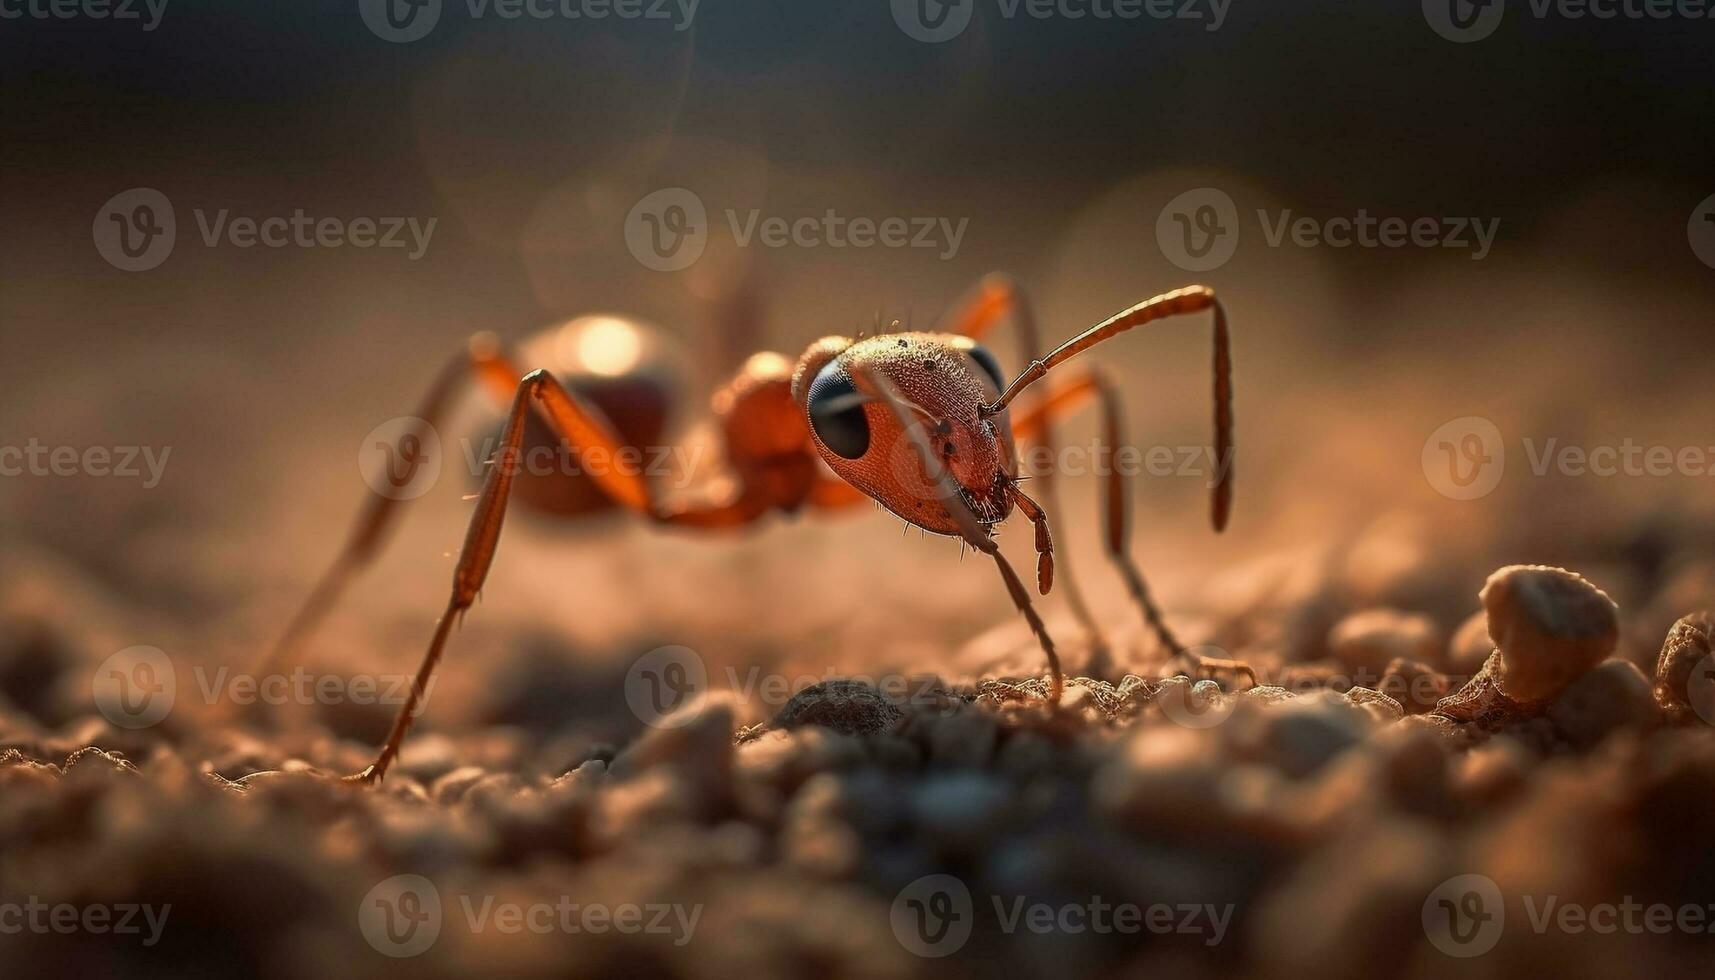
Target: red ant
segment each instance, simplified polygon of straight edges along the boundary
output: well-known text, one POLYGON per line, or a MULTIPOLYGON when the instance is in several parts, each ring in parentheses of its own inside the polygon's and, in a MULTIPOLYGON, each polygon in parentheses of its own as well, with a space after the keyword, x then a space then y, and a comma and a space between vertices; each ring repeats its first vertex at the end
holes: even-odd
MULTIPOLYGON (((1050 523, 1052 483, 1044 478, 1043 506, 1020 490, 1015 439, 1052 445, 1050 422, 1093 396, 1102 401, 1106 548, 1159 640, 1174 655, 1205 669, 1249 670, 1240 663, 1199 658, 1169 631, 1128 551, 1129 521, 1124 475, 1111 464, 1122 422, 1117 391, 1099 371, 1089 367, 1012 417, 1009 408, 1021 392, 1076 355, 1137 326, 1167 317, 1211 310, 1214 323, 1215 452, 1220 472, 1210 494, 1214 530, 1224 530, 1231 506, 1232 400, 1230 348, 1225 312, 1210 288, 1190 285, 1125 309, 1038 358, 1034 321, 1020 289, 1002 277, 989 277, 949 316, 945 332, 902 332, 863 337, 828 336, 814 342, 795 361, 778 353, 753 354, 712 399, 738 492, 720 503, 687 506, 665 503, 641 473, 621 467, 592 468, 587 475, 600 494, 584 492, 556 510, 578 514, 613 502, 656 524, 702 528, 735 527, 752 523, 771 511, 832 510, 871 499, 914 526, 956 538, 994 559, 1013 602, 1026 619, 1047 658, 1052 677, 1047 702, 1057 707, 1065 684, 1058 655, 1025 587, 991 536, 1016 507, 1034 525, 1038 592, 1048 594, 1055 571, 1050 523), (1016 323, 1029 364, 1010 382, 978 339, 1007 317, 1016 323)), ((461 379, 470 374, 509 408, 497 453, 482 486, 454 574, 452 592, 406 701, 373 763, 348 780, 369 783, 381 781, 400 748, 455 621, 474 603, 492 563, 534 410, 554 438, 578 451, 602 450, 613 460, 644 431, 659 432, 659 420, 640 422, 623 410, 624 400, 537 368, 525 374, 489 334, 480 334, 434 383, 414 422, 419 440, 443 413, 461 379)), ((399 501, 377 493, 366 505, 346 546, 264 663, 273 664, 308 633, 337 597, 351 574, 372 560, 399 501)), ((1101 649, 1095 622, 1068 579, 1075 613, 1101 649)))

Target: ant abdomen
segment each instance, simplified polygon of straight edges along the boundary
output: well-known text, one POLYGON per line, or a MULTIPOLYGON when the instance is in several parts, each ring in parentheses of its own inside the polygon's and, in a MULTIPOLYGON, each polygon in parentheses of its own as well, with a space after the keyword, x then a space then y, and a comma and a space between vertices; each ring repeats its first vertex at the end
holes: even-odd
MULTIPOLYGON (((631 459, 586 458, 562 440, 533 412, 526 420, 514 492, 517 502, 532 512, 554 517, 572 517, 616 510, 620 506, 588 475, 593 467, 647 467, 681 409, 685 373, 673 341, 661 329, 631 318, 603 314, 579 317, 535 333, 517 348, 517 359, 524 369, 544 368, 575 394, 601 410, 627 448, 638 451, 631 459)), ((501 422, 485 429, 473 452, 481 453, 500 445, 501 422)), ((484 472, 475 471, 472 488, 480 488, 484 472)))

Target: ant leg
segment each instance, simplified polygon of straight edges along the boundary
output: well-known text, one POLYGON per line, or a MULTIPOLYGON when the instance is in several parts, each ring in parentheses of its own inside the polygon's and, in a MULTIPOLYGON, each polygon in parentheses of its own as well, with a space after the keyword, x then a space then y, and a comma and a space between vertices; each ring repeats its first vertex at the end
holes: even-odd
POLYGON ((906 405, 899 393, 886 378, 871 372, 858 369, 854 372, 881 396, 899 420, 943 506, 960 529, 960 535, 971 547, 993 558, 1015 606, 1025 618, 1046 656, 1052 674, 1048 700, 1051 706, 1058 707, 1064 690, 1064 675, 1052 640, 1031 602, 1028 591, 993 539, 962 499, 957 486, 932 449, 923 433, 921 423, 906 405))
MULTIPOLYGON (((1003 319, 1010 317, 1019 340, 1019 353, 1029 363, 1040 357, 1041 345, 1033 308, 1023 287, 1006 275, 997 273, 983 278, 947 318, 947 331, 979 340, 1003 319)), ((1092 650, 1086 672, 1101 678, 1113 671, 1109 645, 1092 612, 1068 559, 1060 570, 1068 606, 1088 637, 1092 650)), ((1061 524, 1055 462, 1058 456, 1053 429, 1046 414, 1041 414, 1035 440, 1050 464, 1041 472, 1030 474, 1037 478, 1044 521, 1038 524, 1040 537, 1048 523, 1061 524)), ((1025 412, 1041 412, 1047 400, 1035 399, 1025 407, 1025 412)))
MULTIPOLYGON (((253 677, 271 675, 312 632, 335 604, 356 574, 376 559, 387 535, 401 511, 402 500, 374 493, 364 504, 347 542, 275 643, 253 669, 253 677)), ((522 373, 490 332, 474 335, 465 349, 440 372, 417 411, 415 427, 399 436, 400 444, 413 436, 419 439, 439 421, 458 389, 458 382, 469 376, 504 409, 512 402, 522 373)), ((732 526, 750 522, 757 514, 756 502, 746 496, 728 504, 704 508, 675 508, 652 511, 647 503, 647 488, 618 477, 592 475, 607 491, 629 507, 665 524, 701 527, 732 526), (621 480, 617 492, 613 480, 621 480)), ((570 423, 579 436, 573 446, 601 445, 613 460, 620 445, 605 417, 570 423)), ((407 480, 421 460, 417 455, 398 452, 394 456, 407 463, 407 480)), ((595 410, 585 405, 576 415, 589 416, 595 410)), ((536 409, 551 424, 545 406, 536 409)))
MULTIPOLYGON (((273 672, 313 631, 348 586, 352 577, 375 559, 400 511, 401 500, 375 493, 366 500, 343 548, 271 648, 256 665, 252 676, 263 677, 273 672)), ((447 364, 434 381, 416 413, 414 427, 399 436, 400 445, 412 438, 419 439, 440 420, 464 376, 471 375, 504 406, 517 384, 519 373, 492 334, 480 333, 472 337, 465 350, 447 364)), ((422 457, 401 451, 394 454, 408 465, 407 478, 414 473, 422 457)))
POLYGON ((1027 434, 1043 420, 1039 416, 1071 411, 1093 395, 1101 400, 1103 435, 1095 468, 1105 475, 1103 483, 1103 521, 1108 555, 1118 568, 1145 619, 1171 660, 1186 660, 1195 674, 1204 675, 1224 670, 1247 677, 1254 687, 1257 682, 1253 669, 1239 661, 1204 657, 1184 645, 1169 627, 1131 553, 1130 499, 1126 475, 1114 461, 1114 453, 1123 440, 1123 416, 1119 394, 1105 375, 1093 368, 1078 372, 1070 382, 1054 389, 1038 414, 1022 416, 1018 429, 1027 434))
POLYGON ((992 404, 981 407, 982 415, 998 414, 1027 387, 1047 374, 1051 369, 1082 352, 1135 327, 1158 319, 1212 309, 1214 322, 1214 418, 1217 479, 1211 490, 1211 521, 1216 532, 1224 529, 1230 516, 1233 472, 1233 427, 1230 341, 1225 311, 1208 286, 1190 286, 1149 299, 1098 324, 1057 347, 1044 358, 1033 360, 992 404))
MULTIPOLYGON (((605 446, 611 453, 621 446, 609 423, 595 407, 583 402, 546 371, 534 370, 519 381, 503 431, 502 442, 483 484, 455 570, 451 595, 405 702, 396 716, 386 740, 372 764, 346 781, 370 784, 380 781, 396 756, 415 717, 425 689, 444 652, 453 622, 468 610, 480 592, 495 555, 520 454, 526 413, 534 407, 547 419, 557 435, 575 447, 605 446)), ((694 526, 728 526, 752 519, 759 509, 747 499, 705 510, 691 508, 668 511, 656 503, 642 475, 620 467, 607 467, 590 473, 613 498, 658 522, 694 526)))
POLYGON ((1033 525, 1035 536, 1034 543, 1038 558, 1038 593, 1046 595, 1053 585, 1055 567, 1052 536, 1048 516, 1044 509, 1035 501, 1014 486, 1012 493, 1014 502, 1033 525))

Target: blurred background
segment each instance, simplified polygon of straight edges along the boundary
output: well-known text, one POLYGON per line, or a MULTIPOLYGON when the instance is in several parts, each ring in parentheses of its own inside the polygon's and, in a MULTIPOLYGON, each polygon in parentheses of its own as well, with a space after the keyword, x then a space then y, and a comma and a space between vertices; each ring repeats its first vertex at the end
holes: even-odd
MULTIPOLYGON (((1215 286, 1232 312, 1237 370, 1238 496, 1228 533, 1208 531, 1202 478, 1150 477, 1135 487, 1139 558, 1176 616, 1195 617, 1217 581, 1281 556, 1357 551, 1381 575, 1435 549, 1459 585, 1410 597, 1450 623, 1470 612, 1483 575, 1508 561, 1628 563, 1668 578, 1688 559, 1663 540, 1707 541, 1710 475, 1533 475, 1530 452, 1557 445, 1710 447, 1707 351, 1715 250, 1694 240, 1711 195, 1709 38, 1699 22, 1543 18, 1515 2, 1490 37, 1455 44, 1415 2, 1185 5, 1194 18, 1042 19, 977 0, 967 28, 942 44, 919 41, 889 4, 705 0, 692 20, 520 18, 449 0, 423 37, 392 41, 351 1, 244 4, 171 0, 155 22, 25 16, 0 23, 0 159, 0 446, 143 447, 170 453, 160 479, 25 474, 0 478, 0 557, 10 605, 69 620, 93 652, 145 641, 192 660, 245 662, 272 638, 340 544, 365 492, 357 460, 366 432, 413 409, 438 368, 478 329, 516 341, 575 315, 608 310, 655 323, 682 352, 686 380, 674 431, 694 434, 711 389, 754 348, 796 354, 813 339, 897 317, 925 326, 984 274, 1005 270, 1029 288, 1050 343, 1150 295, 1194 281, 1215 286), (931 217, 966 229, 954 249, 739 244, 725 216, 819 217, 830 210, 847 218, 931 217), (211 246, 198 227, 224 209, 231 216, 434 220, 425 248, 211 246), (1276 221, 1360 216, 1492 226, 1493 245, 1350 247, 1268 240, 1276 221), (687 269, 659 272, 627 247, 627 217, 647 194, 686 188, 708 207, 707 247, 687 269), (176 213, 176 245, 155 268, 124 272, 98 251, 104 207, 133 187, 160 191, 176 213), (1237 245, 1218 268, 1183 269, 1157 234, 1175 197, 1212 187, 1235 202, 1237 245), (1437 490, 1434 434, 1453 419, 1489 420, 1507 452, 1494 492, 1466 501, 1437 490)), ((520 630, 563 661, 680 642, 719 662, 806 661, 820 671, 940 664, 951 650, 994 626, 1022 636, 999 585, 949 541, 901 532, 893 517, 864 508, 828 519, 775 519, 739 535, 662 534, 615 518, 569 525, 515 515, 478 611, 456 644, 438 725, 493 695, 458 670, 520 630)), ((439 610, 470 507, 471 483, 458 467, 411 509, 391 547, 305 654, 328 663, 410 666, 439 610)), ((1202 446, 1208 439, 1208 327, 1188 319, 1106 345, 1097 356, 1123 381, 1133 445, 1202 446)), ((1092 479, 1067 482, 1060 545, 1106 616, 1134 617, 1099 556, 1092 479)), ((450 432, 494 425, 473 397, 450 432)), ((1004 364, 1019 365, 1010 332, 992 341, 1004 364)), ((1026 561, 1027 533, 1010 526, 1004 544, 1026 561)), ((1063 438, 1087 446, 1094 426, 1082 417, 1063 438)))

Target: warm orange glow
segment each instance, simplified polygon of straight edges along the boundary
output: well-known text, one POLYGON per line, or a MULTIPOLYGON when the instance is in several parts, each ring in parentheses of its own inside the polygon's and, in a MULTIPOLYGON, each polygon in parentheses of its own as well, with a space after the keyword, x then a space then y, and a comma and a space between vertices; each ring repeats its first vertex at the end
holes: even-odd
POLYGON ((643 351, 643 336, 633 324, 618 318, 598 316, 580 318, 569 322, 560 330, 559 351, 561 361, 594 374, 611 377, 623 375, 639 364, 643 351))
POLYGON ((744 367, 744 373, 759 377, 790 377, 795 362, 776 352, 760 352, 748 358, 744 367))

